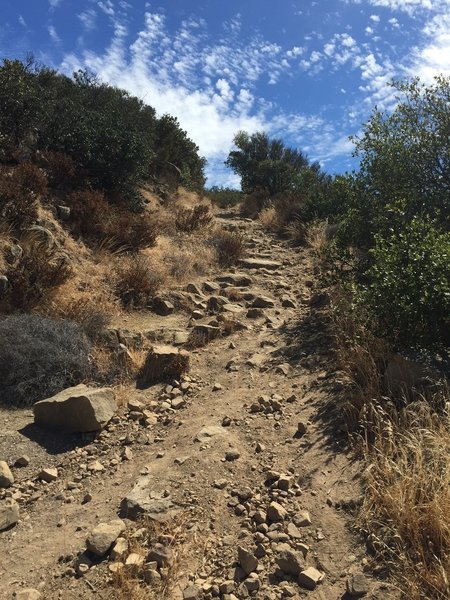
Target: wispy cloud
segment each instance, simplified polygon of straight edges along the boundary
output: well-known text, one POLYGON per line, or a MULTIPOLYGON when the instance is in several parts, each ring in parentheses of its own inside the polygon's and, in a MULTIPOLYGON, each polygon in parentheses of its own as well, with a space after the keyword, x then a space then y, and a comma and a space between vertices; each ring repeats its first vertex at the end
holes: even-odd
POLYGON ((50 24, 47 29, 48 29, 48 31, 49 35, 53 42, 58 44, 62 41, 57 32, 54 26, 50 24))
POLYGON ((84 28, 88 31, 94 30, 96 26, 96 18, 97 14, 94 9, 91 8, 77 15, 84 28))

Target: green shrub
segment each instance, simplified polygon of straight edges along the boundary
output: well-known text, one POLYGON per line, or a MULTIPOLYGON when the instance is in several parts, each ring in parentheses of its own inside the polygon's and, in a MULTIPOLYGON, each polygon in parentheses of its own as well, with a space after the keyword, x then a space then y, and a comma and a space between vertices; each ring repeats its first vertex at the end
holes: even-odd
POLYGON ((205 195, 210 199, 212 203, 218 206, 223 209, 228 207, 235 206, 242 201, 243 195, 241 191, 235 189, 213 186, 213 187, 205 191, 205 195))
POLYGON ((13 315, 0 320, 0 389, 0 396, 2 403, 19 406, 30 405, 37 401, 53 395, 65 388, 79 383, 88 378, 91 368, 89 359, 90 345, 81 328, 71 321, 56 321, 36 315, 13 315))
POLYGON ((373 263, 367 274, 371 280, 363 296, 378 319, 383 333, 388 337, 403 345, 416 344, 426 347, 435 344, 450 345, 450 234, 441 232, 432 225, 415 217, 403 231, 384 238, 379 235, 375 236, 375 247, 370 251, 373 263))

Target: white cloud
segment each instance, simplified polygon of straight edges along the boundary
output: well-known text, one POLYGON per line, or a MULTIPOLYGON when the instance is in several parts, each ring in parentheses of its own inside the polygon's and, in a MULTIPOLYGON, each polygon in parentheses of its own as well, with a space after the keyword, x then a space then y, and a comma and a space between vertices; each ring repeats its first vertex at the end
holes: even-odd
MULTIPOLYGON (((153 106, 159 114, 168 113, 177 116, 182 126, 199 146, 201 152, 209 161, 207 172, 212 183, 236 182, 236 177, 225 172, 222 164, 232 145, 233 137, 239 129, 250 133, 263 129, 271 135, 283 134, 295 143, 308 147, 313 158, 319 156, 325 160, 327 146, 333 152, 337 151, 332 141, 343 135, 317 116, 294 113, 285 114, 273 104, 254 94, 259 80, 274 84, 280 77, 298 67, 297 59, 305 50, 297 46, 286 49, 258 35, 246 40, 241 39, 228 29, 222 37, 212 39, 208 34, 205 23, 200 19, 188 19, 180 24, 178 30, 169 34, 164 13, 146 12, 144 25, 133 40, 129 40, 129 31, 116 15, 110 15, 114 28, 114 35, 104 52, 96 53, 87 49, 78 53, 67 54, 62 64, 62 71, 71 72, 80 68, 89 68, 98 74, 101 79, 128 90, 153 106), (323 143, 325 132, 327 143, 323 143)), ((309 56, 310 67, 318 72, 326 55, 314 49, 309 56)), ((347 33, 336 37, 340 48, 351 52, 356 43, 347 33)))
POLYGON ((51 8, 56 8, 62 1, 63 0, 48 0, 51 8))
POLYGON ((80 20, 86 30, 91 30, 95 29, 96 25, 96 14, 95 10, 91 9, 89 9, 77 15, 79 20, 80 20))
POLYGON ((48 29, 48 31, 49 35, 53 42, 58 44, 62 41, 53 25, 49 25, 47 29, 48 29))
POLYGON ((370 20, 374 22, 375 23, 379 23, 380 21, 380 17, 377 15, 370 15, 370 20))
POLYGON ((422 44, 413 49, 411 53, 411 59, 406 68, 409 75, 414 76, 418 76, 425 82, 430 83, 436 74, 443 74, 450 75, 450 14, 436 16, 426 24, 423 31, 424 38, 422 44))
POLYGON ((27 24, 25 20, 22 15, 19 15, 18 20, 21 26, 22 25, 23 27, 27 27, 27 24))
POLYGON ((367 35, 371 36, 374 32, 374 31, 371 27, 367 26, 365 29, 365 31, 366 35, 367 35))
POLYGON ((99 1, 98 0, 97 5, 103 12, 109 16, 114 16, 115 13, 114 6, 111 0, 105 0, 103 1, 99 1))

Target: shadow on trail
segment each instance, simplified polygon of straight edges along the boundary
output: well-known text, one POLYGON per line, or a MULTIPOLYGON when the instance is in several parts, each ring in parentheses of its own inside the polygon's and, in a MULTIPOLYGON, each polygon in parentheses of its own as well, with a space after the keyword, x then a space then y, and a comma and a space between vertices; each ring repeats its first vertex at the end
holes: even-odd
POLYGON ((50 455, 56 455, 64 453, 89 443, 92 441, 92 436, 77 434, 72 434, 65 432, 57 432, 44 429, 33 423, 30 423, 18 431, 23 435, 32 441, 38 444, 46 450, 50 455))
POLYGON ((311 405, 315 407, 317 413, 310 419, 316 423, 320 423, 323 434, 322 441, 333 453, 350 451, 344 411, 344 401, 343 397, 344 387, 335 374, 337 368, 335 350, 335 344, 329 307, 329 300, 327 294, 323 293, 312 294, 306 313, 300 316, 297 320, 284 325, 279 331, 284 343, 276 357, 279 362, 287 362, 293 368, 302 372, 307 375, 317 376, 316 381, 312 381, 307 394, 312 396, 311 405))

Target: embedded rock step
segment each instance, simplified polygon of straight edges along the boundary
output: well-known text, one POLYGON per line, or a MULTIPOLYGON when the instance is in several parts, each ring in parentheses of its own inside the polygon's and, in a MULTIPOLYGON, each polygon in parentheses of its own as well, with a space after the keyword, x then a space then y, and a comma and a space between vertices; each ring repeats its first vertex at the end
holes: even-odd
POLYGON ((140 374, 139 379, 139 383, 141 387, 149 386, 153 384, 172 379, 177 379, 189 370, 190 362, 190 357, 188 352, 172 346, 164 345, 155 345, 149 352, 140 374))
POLYGON ((34 404, 33 409, 35 423, 43 428, 72 433, 88 433, 102 430, 114 415, 117 409, 117 404, 114 391, 107 388, 92 388, 80 383, 80 385, 65 389, 54 396, 34 404))
POLYGON ((129 494, 122 500, 120 508, 122 517, 134 520, 140 516, 145 515, 156 521, 164 521, 173 515, 174 504, 171 499, 163 494, 155 492, 153 488, 154 480, 153 476, 149 475, 144 475, 138 479, 135 485, 129 494))
POLYGON ((241 266, 250 269, 261 269, 274 270, 278 269, 282 267, 282 263, 276 261, 259 258, 247 258, 249 259, 244 259, 240 261, 241 266))

